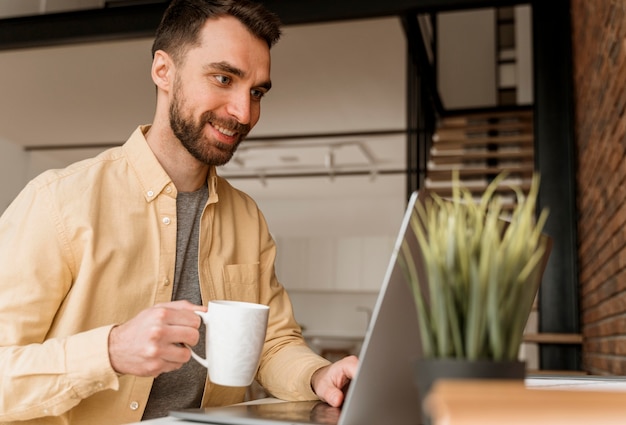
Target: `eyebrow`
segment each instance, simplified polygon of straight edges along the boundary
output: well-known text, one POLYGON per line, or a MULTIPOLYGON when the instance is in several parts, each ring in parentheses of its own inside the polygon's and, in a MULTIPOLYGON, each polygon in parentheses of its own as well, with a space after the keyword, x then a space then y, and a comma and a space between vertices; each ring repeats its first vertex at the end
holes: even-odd
MULTIPOLYGON (((219 62, 214 62, 209 64, 205 66, 205 69, 215 71, 215 70, 231 74, 240 78, 245 77, 246 73, 242 70, 224 61, 219 62)), ((262 82, 258 87, 262 88, 268 91, 271 89, 272 85, 271 81, 262 82)))

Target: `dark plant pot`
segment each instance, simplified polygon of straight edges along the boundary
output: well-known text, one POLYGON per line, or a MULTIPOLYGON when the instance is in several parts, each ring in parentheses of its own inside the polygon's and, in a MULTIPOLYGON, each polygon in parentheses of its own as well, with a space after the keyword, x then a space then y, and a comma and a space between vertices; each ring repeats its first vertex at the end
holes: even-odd
MULTIPOLYGON (((472 361, 463 359, 441 358, 435 359, 426 359, 418 360, 416 366, 416 379, 420 400, 420 406, 423 406, 423 401, 430 390, 434 382, 439 379, 491 379, 524 380, 526 373, 526 366, 525 362, 519 361, 503 361, 481 360, 472 361)), ((430 420, 422 408, 422 424, 427 425, 431 424, 430 420)))

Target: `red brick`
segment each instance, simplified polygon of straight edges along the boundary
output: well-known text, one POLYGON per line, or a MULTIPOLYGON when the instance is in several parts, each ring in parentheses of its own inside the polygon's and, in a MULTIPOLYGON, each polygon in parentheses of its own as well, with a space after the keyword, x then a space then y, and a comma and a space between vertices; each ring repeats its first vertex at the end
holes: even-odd
POLYGON ((576 172, 577 186, 579 269, 581 320, 585 342, 583 346, 583 365, 589 373, 622 375, 626 373, 626 119, 626 0, 571 0, 572 22, 573 68, 575 106, 575 136, 578 155, 576 172))

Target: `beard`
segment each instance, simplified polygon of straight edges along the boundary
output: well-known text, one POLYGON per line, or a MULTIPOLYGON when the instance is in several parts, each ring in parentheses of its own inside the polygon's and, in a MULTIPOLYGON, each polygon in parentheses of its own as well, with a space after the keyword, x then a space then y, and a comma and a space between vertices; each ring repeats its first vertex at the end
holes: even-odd
POLYGON ((198 160, 210 166, 218 166, 226 164, 231 159, 240 143, 250 131, 250 125, 240 123, 233 119, 226 119, 218 117, 213 111, 205 111, 196 123, 192 117, 183 115, 184 100, 179 96, 181 86, 175 82, 173 100, 169 112, 170 125, 174 134, 190 154, 198 160), (204 129, 208 125, 221 127, 237 133, 237 141, 232 144, 223 143, 218 140, 208 138, 204 134, 204 129))

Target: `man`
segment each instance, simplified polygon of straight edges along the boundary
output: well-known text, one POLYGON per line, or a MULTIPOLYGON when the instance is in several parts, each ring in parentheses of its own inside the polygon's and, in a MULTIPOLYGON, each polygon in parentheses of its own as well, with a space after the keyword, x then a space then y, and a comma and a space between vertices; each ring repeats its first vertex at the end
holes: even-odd
POLYGON ((254 202, 216 174, 215 166, 226 163, 259 118, 261 97, 270 89, 270 48, 281 35, 277 19, 257 4, 234 0, 174 0, 164 15, 153 45, 152 78, 157 88, 157 102, 153 125, 139 127, 124 145, 62 170, 48 171, 29 183, 0 219, 0 416, 2 424, 26 420, 32 424, 115 424, 162 416, 172 409, 242 402, 246 389, 221 387, 208 381, 205 370, 191 359, 187 345, 204 347, 199 317, 193 313, 213 298, 257 302, 270 305, 270 318, 257 381, 273 396, 294 400, 319 398, 335 406, 342 404, 344 388, 357 370, 357 358, 349 357, 332 364, 313 353, 305 344, 285 292, 274 274, 275 247, 264 219, 254 202))

